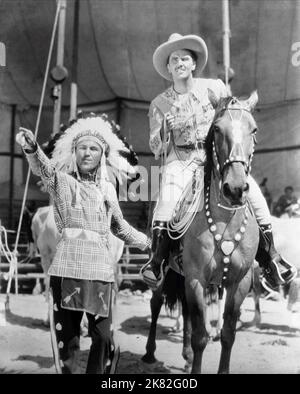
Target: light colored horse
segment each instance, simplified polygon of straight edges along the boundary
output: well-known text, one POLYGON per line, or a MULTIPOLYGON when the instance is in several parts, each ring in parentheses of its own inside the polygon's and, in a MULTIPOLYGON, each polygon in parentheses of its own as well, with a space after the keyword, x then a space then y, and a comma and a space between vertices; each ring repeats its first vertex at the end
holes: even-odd
POLYGON ((53 206, 52 205, 39 208, 34 215, 32 221, 31 228, 35 246, 38 250, 40 254, 42 268, 45 275, 45 297, 48 302, 49 288, 49 283, 50 279, 48 273, 48 272, 56 251, 56 246, 61 237, 57 229, 54 219, 53 206))
POLYGON ((291 328, 295 328, 299 330, 300 330, 300 276, 296 277, 298 278, 293 279, 293 281, 291 282, 288 294, 287 308, 290 313, 290 319, 289 324, 291 328))
MULTIPOLYGON (((275 245, 277 250, 298 269, 298 276, 289 284, 281 287, 281 289, 287 297, 287 309, 291 312, 290 321, 290 326, 300 328, 300 256, 300 244, 299 240, 300 230, 300 218, 296 217, 290 217, 285 214, 279 218, 274 216, 271 217, 275 245)), ((255 265, 253 273, 253 283, 252 292, 254 300, 254 309, 255 315, 252 324, 259 327, 261 323, 260 300, 261 289, 260 280, 261 268, 257 265, 255 265)), ((281 297, 277 291, 272 291, 264 297, 267 299, 274 296, 277 299, 281 297)), ((243 322, 240 322, 239 326, 243 326, 243 322)))
POLYGON ((291 204, 290 206, 285 209, 285 212, 279 217, 284 219, 291 218, 300 218, 300 198, 295 204, 291 204))
POLYGON ((274 236, 274 241, 275 245, 278 250, 286 259, 290 261, 295 265, 298 270, 300 269, 300 241, 299 243, 300 235, 300 218, 293 217, 289 218, 283 217, 278 218, 272 216, 272 224, 274 236))
POLYGON ((272 217, 272 223, 274 235, 274 242, 279 252, 289 261, 294 264, 298 271, 298 276, 290 283, 288 293, 287 307, 291 314, 291 326, 300 329, 300 255, 300 217, 295 216, 285 217, 281 216, 280 218, 272 217))

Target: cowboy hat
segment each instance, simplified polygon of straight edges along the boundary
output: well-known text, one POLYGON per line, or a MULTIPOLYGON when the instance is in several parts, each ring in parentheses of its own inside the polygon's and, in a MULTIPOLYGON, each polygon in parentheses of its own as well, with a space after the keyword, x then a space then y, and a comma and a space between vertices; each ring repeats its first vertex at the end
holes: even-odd
POLYGON ((160 45, 155 51, 153 55, 153 63, 154 67, 159 74, 163 77, 168 80, 173 80, 167 68, 167 65, 170 54, 176 50, 185 49, 189 50, 195 53, 196 57, 196 67, 194 73, 195 77, 199 76, 201 72, 204 68, 206 64, 208 56, 208 52, 207 47, 203 39, 196 35, 188 35, 184 36, 178 33, 172 33, 169 38, 168 41, 160 45))

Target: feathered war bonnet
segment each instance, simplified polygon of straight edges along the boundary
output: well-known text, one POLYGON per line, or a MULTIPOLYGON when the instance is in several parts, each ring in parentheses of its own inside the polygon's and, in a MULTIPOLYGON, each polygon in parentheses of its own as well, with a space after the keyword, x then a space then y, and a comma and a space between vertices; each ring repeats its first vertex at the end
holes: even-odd
POLYGON ((69 127, 65 131, 62 135, 56 142, 52 157, 52 162, 58 170, 66 172, 70 174, 75 173, 79 178, 79 172, 76 161, 76 146, 79 140, 83 137, 87 137, 91 138, 101 146, 103 153, 97 170, 96 179, 97 184, 102 179, 107 178, 112 175, 121 183, 128 178, 134 178, 137 173, 137 158, 133 151, 126 144, 116 132, 120 129, 114 122, 108 120, 107 115, 96 115, 92 113, 84 118, 79 118, 69 127))

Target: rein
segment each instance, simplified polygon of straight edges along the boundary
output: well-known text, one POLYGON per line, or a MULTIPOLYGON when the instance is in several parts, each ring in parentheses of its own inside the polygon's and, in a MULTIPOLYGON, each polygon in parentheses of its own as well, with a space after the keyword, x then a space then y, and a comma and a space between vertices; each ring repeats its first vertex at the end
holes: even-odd
MULTIPOLYGON (((253 151, 250 157, 248 164, 247 162, 242 147, 239 145, 236 149, 236 144, 234 145, 228 158, 224 162, 222 166, 220 166, 214 140, 212 135, 212 159, 211 163, 212 167, 208 174, 210 175, 205 177, 205 183, 204 187, 205 189, 205 214, 209 230, 213 237, 218 249, 220 250, 223 256, 222 260, 223 264, 222 278, 219 287, 220 300, 223 296, 223 290, 227 281, 227 277, 230 265, 232 253, 237 247, 246 231, 246 227, 248 223, 249 214, 246 208, 246 203, 238 207, 227 207, 217 201, 217 206, 229 211, 234 211, 233 214, 238 210, 242 209, 243 211, 241 223, 232 239, 226 239, 218 230, 217 225, 213 219, 210 207, 211 182, 212 170, 216 169, 218 173, 218 177, 221 178, 225 167, 235 162, 241 162, 245 166, 247 175, 251 169, 251 162, 253 155, 253 151)), ((234 120, 230 111, 237 110, 241 110, 241 116, 239 120, 241 120, 243 116, 243 111, 251 112, 247 108, 243 108, 240 104, 240 108, 230 107, 230 104, 238 102, 236 98, 232 98, 228 105, 221 109, 225 111, 228 110, 232 121, 234 120)), ((215 127, 213 122, 212 126, 212 133, 215 127)), ((220 187, 218 192, 221 193, 220 187)), ((233 215, 230 220, 233 218, 233 215)))
MULTIPOLYGON (((221 167, 219 163, 218 157, 215 146, 214 140, 212 141, 213 147, 213 153, 215 160, 217 164, 217 169, 221 175, 223 174, 225 167, 235 162, 239 162, 245 165, 247 176, 251 170, 251 164, 253 156, 254 150, 253 150, 248 161, 246 159, 243 149, 240 144, 234 144, 228 158, 224 162, 221 167)), ((223 107, 220 112, 228 111, 230 117, 232 122, 234 121, 231 111, 240 111, 241 115, 238 121, 242 120, 244 112, 252 113, 248 108, 242 106, 241 102, 237 98, 233 97, 227 106, 223 107), (237 103, 241 106, 238 108, 230 106, 231 104, 235 104, 237 103)), ((214 120, 212 127, 214 131, 215 125, 216 120, 214 120)), ((253 135, 254 144, 256 142, 255 134, 253 135)))
MULTIPOLYGON (((214 138, 212 138, 212 146, 213 166, 217 171, 220 179, 224 172, 225 168, 235 162, 243 163, 247 176, 251 171, 251 165, 254 152, 254 148, 251 154, 248 161, 247 160, 242 147, 240 143, 235 143, 232 148, 228 158, 227 157, 221 167, 216 149, 215 144, 214 138)), ((234 121, 231 111, 240 111, 241 113, 240 117, 238 121, 242 120, 244 112, 252 113, 248 108, 242 106, 241 102, 236 98, 232 97, 228 104, 220 110, 219 114, 228 111, 231 121, 234 121), (239 103, 239 108, 234 107, 229 105, 239 103)), ((228 207, 224 205, 219 202, 218 206, 226 210, 232 211, 245 208, 245 203, 241 206, 233 207, 228 207)), ((215 121, 221 117, 217 116, 214 121, 212 125, 212 131, 216 128, 215 121)), ((254 143, 256 143, 256 139, 255 134, 252 135, 254 143)), ((208 181, 208 186, 210 186, 209 183, 208 181)), ((219 190, 220 194, 222 192, 219 190)))

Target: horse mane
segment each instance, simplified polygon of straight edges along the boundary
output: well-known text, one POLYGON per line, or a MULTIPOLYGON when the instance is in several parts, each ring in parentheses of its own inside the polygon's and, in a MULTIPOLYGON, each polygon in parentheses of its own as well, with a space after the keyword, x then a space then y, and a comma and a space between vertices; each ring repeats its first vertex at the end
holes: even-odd
POLYGON ((215 114, 207 135, 206 137, 204 147, 205 145, 206 158, 206 162, 204 168, 204 184, 207 185, 210 183, 211 175, 213 171, 213 144, 214 126, 215 122, 219 119, 230 103, 234 97, 230 96, 227 97, 223 98, 222 97, 219 101, 216 108, 215 109, 215 114))

